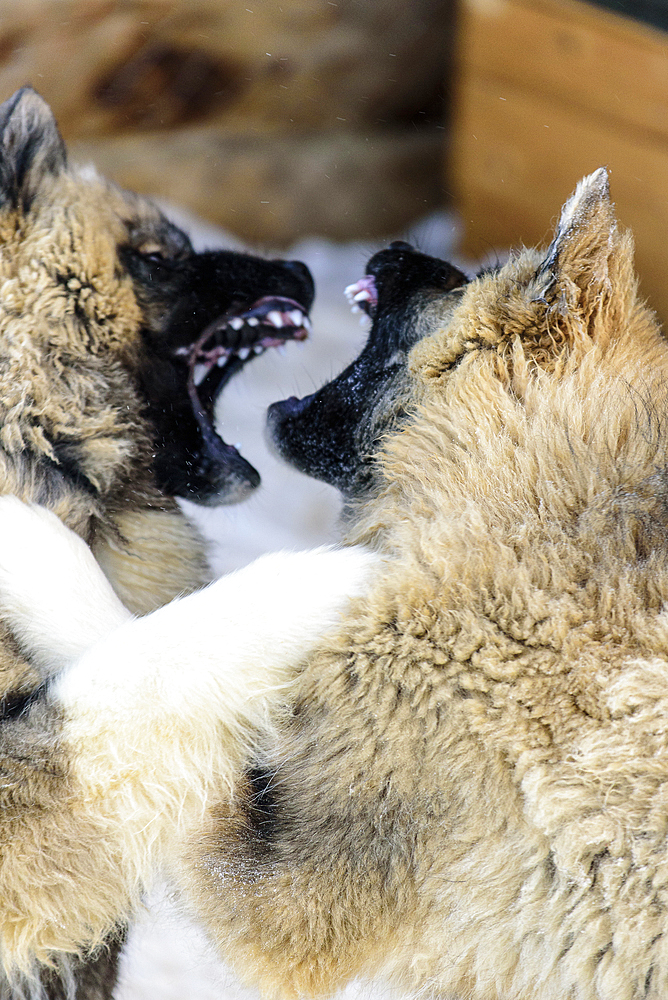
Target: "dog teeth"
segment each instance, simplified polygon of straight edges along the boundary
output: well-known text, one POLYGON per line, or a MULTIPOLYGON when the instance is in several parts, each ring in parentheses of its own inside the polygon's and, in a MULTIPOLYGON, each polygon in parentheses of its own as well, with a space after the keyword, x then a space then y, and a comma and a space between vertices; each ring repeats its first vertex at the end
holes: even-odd
POLYGON ((357 313, 361 313, 362 311, 361 307, 358 305, 352 305, 351 310, 351 312, 357 314, 357 313))
POLYGON ((256 344, 253 348, 253 352, 257 355, 259 355, 263 353, 265 349, 261 344, 256 344))
POLYGON ((304 321, 304 317, 302 313, 298 310, 293 310, 286 314, 288 317, 295 326, 302 326, 304 321))
POLYGON ((205 364, 198 364, 194 366, 193 377, 194 386, 199 386, 204 380, 210 370, 210 366, 205 364))
POLYGON ((236 317, 229 321, 229 326, 236 331, 240 330, 244 326, 244 322, 240 317, 236 317))
POLYGON ((267 314, 267 319, 274 327, 278 328, 282 328, 284 324, 281 314, 277 310, 273 310, 267 314))
POLYGON ((372 297, 371 293, 366 289, 362 289, 353 296, 353 302, 371 301, 372 297))
POLYGON ((243 347, 236 352, 238 357, 242 360, 246 360, 251 352, 251 347, 243 347))
POLYGON ((216 363, 218 367, 223 367, 225 364, 227 360, 227 354, 221 354, 218 358, 216 363))
POLYGON ((259 322, 258 318, 254 317, 250 317, 246 322, 248 326, 254 327, 256 326, 260 323, 259 322))

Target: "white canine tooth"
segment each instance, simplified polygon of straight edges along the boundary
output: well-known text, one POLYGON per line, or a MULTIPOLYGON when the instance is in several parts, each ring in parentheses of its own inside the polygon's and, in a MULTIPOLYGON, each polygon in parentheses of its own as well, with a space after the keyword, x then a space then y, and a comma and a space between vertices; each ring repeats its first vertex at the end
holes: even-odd
POLYGON ((246 321, 248 326, 254 327, 258 325, 259 321, 257 317, 251 317, 246 321))
POLYGON ((242 360, 246 360, 251 352, 251 347, 243 347, 236 352, 238 357, 242 360))
POLYGON ((230 320, 228 325, 233 329, 237 331, 241 329, 244 325, 244 321, 239 317, 236 317, 230 320))
POLYGON ((258 344, 256 344, 253 348, 254 354, 259 355, 263 353, 265 349, 262 345, 258 344))
POLYGON ((221 354, 218 358, 216 363, 218 367, 223 367, 227 360, 227 355, 225 354, 221 354))
POLYGON ((203 364, 198 364, 194 366, 193 377, 193 381, 195 386, 199 386, 203 381, 210 370, 210 366, 203 364))
POLYGON ((367 289, 363 289, 353 296, 353 301, 357 302, 366 301, 370 301, 372 297, 370 292, 367 289))
POLYGON ((351 297, 357 291, 358 287, 358 281, 349 285, 344 289, 344 293, 347 297, 351 297))
POLYGON ((286 314, 295 326, 301 326, 303 323, 304 317, 301 311, 295 309, 286 314))
POLYGON ((302 324, 303 328, 309 331, 313 328, 310 321, 308 317, 304 316, 302 324))
POLYGON ((267 314, 267 319, 271 324, 277 328, 282 328, 284 325, 280 312, 276 310, 273 310, 267 314))

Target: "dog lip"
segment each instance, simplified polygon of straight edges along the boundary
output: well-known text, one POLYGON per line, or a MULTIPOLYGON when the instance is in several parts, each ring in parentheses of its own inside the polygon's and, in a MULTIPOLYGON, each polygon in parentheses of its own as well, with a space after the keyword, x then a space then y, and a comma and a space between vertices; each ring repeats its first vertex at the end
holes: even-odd
POLYGON ((268 414, 271 415, 281 414, 285 416, 294 416, 306 409, 311 402, 315 394, 311 394, 301 398, 295 396, 291 396, 273 403, 268 407, 268 414))
POLYGON ((210 408, 226 383, 244 364, 270 347, 282 347, 288 340, 303 341, 309 336, 310 322, 306 309, 294 299, 280 296, 263 296, 244 311, 229 311, 208 324, 194 343, 175 352, 179 356, 186 356, 189 370, 188 379, 198 388, 208 379, 210 383, 207 387, 208 404, 210 408))
POLYGON ((240 479, 246 482, 251 489, 258 485, 259 479, 257 472, 242 457, 234 446, 227 444, 214 428, 213 416, 214 404, 226 384, 249 361, 271 347, 280 347, 289 340, 304 341, 308 336, 310 325, 307 308, 288 296, 261 296, 244 311, 228 311, 208 324, 194 343, 175 352, 177 356, 185 357, 188 366, 187 389, 194 416, 200 430, 205 453, 210 461, 222 467, 239 466, 240 479))
POLYGON ((311 327, 307 308, 294 299, 280 296, 263 296, 245 310, 229 310, 209 323, 193 343, 177 348, 174 352, 175 356, 189 359, 191 365, 212 356, 215 360, 223 354, 233 354, 247 347, 251 348, 263 342, 263 335, 270 331, 273 339, 282 343, 288 340, 303 340, 308 337, 311 327))

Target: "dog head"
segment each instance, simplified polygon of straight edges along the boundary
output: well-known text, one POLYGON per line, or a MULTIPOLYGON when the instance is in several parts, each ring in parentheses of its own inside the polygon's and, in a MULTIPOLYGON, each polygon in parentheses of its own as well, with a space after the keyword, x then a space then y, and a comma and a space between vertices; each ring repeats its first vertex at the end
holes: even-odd
POLYGON ((444 261, 416 251, 409 244, 398 241, 371 257, 364 277, 345 291, 355 308, 362 308, 373 320, 368 340, 360 355, 337 378, 303 399, 290 398, 273 404, 268 411, 269 438, 283 457, 301 471, 338 488, 347 499, 365 496, 373 486, 379 443, 391 428, 401 425, 413 395, 406 363, 412 347, 442 321, 445 304, 456 300, 467 279, 461 271, 444 261))
POLYGON ((97 176, 94 171, 70 166, 51 110, 35 92, 25 87, 0 107, 0 285, 0 376, 3 385, 2 442, 9 451, 18 447, 36 452, 95 492, 109 487, 118 465, 134 463, 133 475, 146 478, 147 466, 161 491, 205 503, 235 502, 260 483, 257 471, 213 430, 214 401, 230 378, 264 350, 307 335, 314 283, 301 262, 268 260, 229 251, 194 252, 188 237, 147 200, 121 190, 97 176))
MULTIPOLYGON (((503 265, 468 282, 451 266, 398 243, 371 258, 364 278, 349 290, 374 320, 368 342, 359 358, 341 376, 304 400, 287 399, 270 407, 269 433, 281 454, 301 470, 338 486, 347 498, 349 522, 368 525, 349 537, 364 538, 382 525, 387 533, 406 516, 406 503, 437 519, 451 504, 463 505, 499 485, 492 498, 497 507, 501 496, 535 500, 540 467, 569 468, 567 489, 573 496, 573 511, 583 511, 602 483, 613 495, 622 465, 633 479, 651 475, 665 459, 659 454, 666 436, 657 434, 668 369, 666 345, 654 317, 638 297, 631 235, 619 230, 609 198, 607 175, 602 169, 585 179, 564 207, 553 241, 546 250, 524 250, 503 265)), ((558 495, 545 482, 542 504, 558 495)))

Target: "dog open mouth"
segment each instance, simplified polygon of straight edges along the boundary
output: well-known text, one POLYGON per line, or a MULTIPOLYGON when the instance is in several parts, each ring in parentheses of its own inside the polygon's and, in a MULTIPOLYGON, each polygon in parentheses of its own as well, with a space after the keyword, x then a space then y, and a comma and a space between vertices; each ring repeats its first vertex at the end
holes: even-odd
POLYGON ((309 310, 314 298, 314 282, 306 264, 293 260, 271 260, 226 249, 187 254, 181 261, 155 262, 129 250, 124 259, 137 285, 139 300, 145 304, 148 320, 142 331, 144 349, 138 377, 154 433, 153 467, 158 484, 167 494, 206 505, 238 503, 260 484, 260 473, 231 445, 224 442, 215 425, 215 404, 227 384, 242 368, 270 348, 280 348, 289 341, 304 341, 310 334, 309 310))
POLYGON ((356 282, 347 286, 343 291, 350 304, 353 313, 365 312, 372 320, 375 316, 378 303, 378 293, 374 276, 370 274, 364 276, 356 282))
POLYGON ((240 313, 227 313, 209 324, 195 343, 188 347, 177 349, 177 354, 188 355, 188 390, 198 423, 211 422, 213 405, 225 385, 249 360, 262 354, 269 348, 283 346, 289 340, 304 341, 310 332, 310 321, 302 306, 293 299, 277 296, 263 296, 248 309, 240 313))
POLYGON ((227 383, 250 361, 271 348, 280 348, 290 340, 303 341, 308 337, 312 325, 304 307, 294 299, 281 296, 266 295, 241 312, 229 311, 208 324, 196 341, 188 346, 177 348, 174 354, 187 359, 188 369, 187 388, 194 416, 201 432, 206 456, 209 460, 223 461, 226 467, 236 466, 253 487, 259 483, 259 475, 239 453, 236 447, 226 443, 214 428, 214 411, 216 401, 227 383))
POLYGON ((340 374, 313 393, 301 399, 290 397, 272 404, 268 410, 268 436, 278 453, 300 471, 336 487, 346 499, 363 496, 375 483, 375 458, 384 436, 405 418, 408 380, 407 359, 412 348, 428 331, 423 316, 428 303, 435 303, 435 322, 440 323, 447 310, 446 300, 450 293, 466 284, 467 277, 449 262, 422 253, 403 241, 394 241, 389 247, 376 253, 368 262, 365 275, 344 290, 353 312, 365 314, 373 321, 367 341, 358 357, 340 374))

